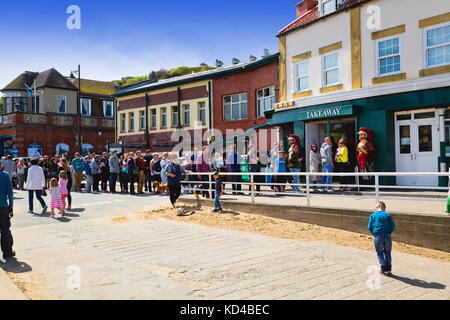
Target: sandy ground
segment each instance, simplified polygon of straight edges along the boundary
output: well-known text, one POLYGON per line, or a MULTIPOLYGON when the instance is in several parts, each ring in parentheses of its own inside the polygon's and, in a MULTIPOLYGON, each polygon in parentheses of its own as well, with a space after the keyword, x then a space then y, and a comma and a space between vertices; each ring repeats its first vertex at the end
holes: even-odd
MULTIPOLYGON (((286 239, 308 241, 325 241, 332 242, 338 245, 356 248, 369 251, 374 251, 373 237, 357 233, 335 229, 309 224, 278 219, 232 211, 225 211, 222 213, 211 213, 212 208, 204 207, 200 209, 192 206, 184 206, 189 215, 185 216, 178 216, 177 211, 171 208, 163 207, 150 211, 137 213, 136 217, 126 216, 116 217, 111 220, 112 223, 125 223, 136 218, 140 220, 167 219, 189 223, 194 223, 210 227, 248 232, 286 239)), ((392 250, 400 252, 433 259, 442 262, 450 262, 450 253, 394 242, 392 250)))

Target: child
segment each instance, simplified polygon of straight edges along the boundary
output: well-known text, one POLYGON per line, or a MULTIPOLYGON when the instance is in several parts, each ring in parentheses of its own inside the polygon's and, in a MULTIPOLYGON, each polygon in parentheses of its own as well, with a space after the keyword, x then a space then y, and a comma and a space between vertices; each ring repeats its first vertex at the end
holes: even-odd
POLYGON ((63 202, 62 200, 61 189, 56 178, 52 178, 50 182, 51 205, 51 214, 50 218, 54 218, 55 217, 54 212, 55 208, 59 210, 59 212, 62 216, 63 218, 65 212, 63 202))
POLYGON ((392 241, 391 234, 395 229, 395 225, 392 217, 389 213, 385 212, 386 206, 384 202, 378 202, 376 209, 377 211, 370 216, 368 227, 369 231, 374 235, 374 241, 375 247, 377 254, 381 267, 380 274, 384 274, 388 276, 392 275, 391 271, 392 269, 391 255, 392 245, 392 241))
POLYGON ((220 176, 218 171, 214 172, 213 177, 215 180, 215 201, 214 203, 215 207, 213 211, 211 212, 222 212, 222 208, 220 202, 220 198, 223 194, 224 189, 223 182, 220 176))
POLYGON ((59 184, 61 191, 62 200, 63 204, 63 207, 66 208, 66 199, 68 196, 67 183, 68 185, 68 179, 67 175, 65 171, 61 171, 59 175, 59 184))
MULTIPOLYGON (((274 172, 277 173, 286 173, 287 171, 286 161, 285 159, 286 153, 282 151, 279 151, 279 156, 274 162, 274 172)), ((279 192, 283 194, 285 190, 286 176, 279 175, 275 175, 274 179, 276 184, 275 186, 276 196, 280 196, 279 192)))

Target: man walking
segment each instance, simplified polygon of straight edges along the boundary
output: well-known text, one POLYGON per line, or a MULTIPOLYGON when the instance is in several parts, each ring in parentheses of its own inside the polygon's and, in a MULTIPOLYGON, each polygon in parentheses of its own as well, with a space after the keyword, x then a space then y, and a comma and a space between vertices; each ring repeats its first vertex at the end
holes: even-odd
POLYGON ((82 182, 84 168, 83 161, 81 158, 80 153, 76 152, 78 153, 75 153, 75 157, 71 162, 75 178, 75 182, 73 187, 75 192, 80 192, 81 190, 81 180, 82 182))
POLYGON ((15 256, 15 252, 13 250, 13 238, 10 230, 11 224, 10 220, 13 216, 13 192, 11 180, 8 174, 3 171, 3 165, 0 164, 0 238, 1 250, 3 254, 3 258, 7 259, 15 256))
POLYGON ((186 171, 178 162, 178 156, 174 153, 172 156, 171 162, 166 166, 165 172, 167 176, 168 181, 168 185, 171 203, 173 208, 176 208, 175 204, 181 194, 181 180, 186 171))
MULTIPOLYGON (((325 141, 322 145, 320 150, 320 154, 322 165, 322 172, 325 173, 332 173, 334 169, 334 165, 332 153, 332 142, 330 137, 325 137, 325 141)), ((322 176, 321 180, 321 184, 324 185, 326 180, 327 187, 327 191, 329 192, 333 192, 334 191, 331 186, 332 182, 332 176, 322 176)), ((324 191, 325 191, 325 185, 320 188, 324 191)))
POLYGON ((110 182, 109 180, 111 194, 112 193, 116 193, 116 190, 117 178, 120 172, 120 169, 119 160, 117 156, 117 151, 114 151, 111 156, 109 160, 110 174, 110 182))
POLYGON ((377 205, 376 209, 377 211, 370 216, 368 227, 369 230, 374 237, 374 243, 377 254, 381 267, 380 274, 384 274, 390 276, 392 273, 392 261, 391 257, 392 245, 392 239, 391 235, 395 229, 395 225, 393 219, 391 215, 385 211, 386 207, 385 203, 380 201, 377 205))

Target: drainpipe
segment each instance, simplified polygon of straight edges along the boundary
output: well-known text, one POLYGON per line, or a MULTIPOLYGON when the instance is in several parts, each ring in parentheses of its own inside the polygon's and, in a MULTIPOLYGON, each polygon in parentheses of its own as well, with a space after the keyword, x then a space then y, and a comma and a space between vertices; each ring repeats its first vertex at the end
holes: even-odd
POLYGON ((213 130, 212 113, 212 86, 211 81, 208 81, 208 90, 209 108, 209 128, 212 134, 213 135, 214 135, 213 130))
POLYGON ((148 94, 146 93, 145 97, 146 101, 145 116, 145 131, 146 149, 148 150, 150 149, 149 138, 149 128, 148 113, 149 103, 148 98, 148 94))
MULTIPOLYGON (((447 172, 446 160, 445 143, 445 109, 438 109, 439 115, 439 121, 440 143, 440 155, 439 159, 440 171, 441 173, 447 172)), ((445 177, 441 176, 440 178, 439 176, 439 185, 440 187, 444 187, 448 186, 448 182, 447 177, 445 177)))

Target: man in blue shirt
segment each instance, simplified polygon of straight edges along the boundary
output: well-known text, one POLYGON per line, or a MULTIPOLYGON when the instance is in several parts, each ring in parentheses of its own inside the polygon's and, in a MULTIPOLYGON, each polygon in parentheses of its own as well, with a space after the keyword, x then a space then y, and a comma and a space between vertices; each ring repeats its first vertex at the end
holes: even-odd
POLYGON ((165 170, 167 177, 168 181, 168 185, 171 203, 173 208, 176 208, 175 204, 181 194, 181 181, 186 172, 184 168, 178 164, 178 156, 174 152, 171 162, 166 166, 165 170))
POLYGON ((15 252, 13 250, 13 239, 12 235, 10 231, 11 224, 10 220, 13 215, 13 192, 11 180, 9 174, 3 171, 3 164, 0 164, 0 235, 0 239, 1 249, 3 253, 3 258, 7 259, 15 256, 15 252))
POLYGON ((368 228, 374 237, 374 241, 375 247, 377 254, 381 267, 380 274, 391 275, 392 265, 391 253, 392 249, 392 240, 391 235, 395 229, 395 225, 392 217, 389 213, 385 212, 386 206, 384 202, 379 202, 377 206, 377 211, 371 215, 369 221, 368 228))

